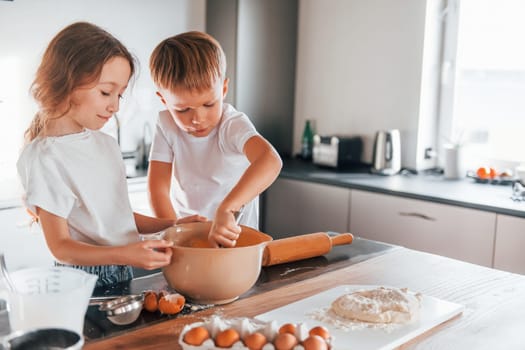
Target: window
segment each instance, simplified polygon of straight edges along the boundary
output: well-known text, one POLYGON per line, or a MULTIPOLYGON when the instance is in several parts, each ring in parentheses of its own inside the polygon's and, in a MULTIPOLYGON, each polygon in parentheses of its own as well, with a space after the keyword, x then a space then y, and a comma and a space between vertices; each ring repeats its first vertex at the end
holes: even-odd
POLYGON ((471 169, 484 164, 500 167, 512 167, 525 161, 525 58, 525 22, 523 18, 525 14, 525 0, 449 0, 444 15, 446 22, 445 26, 440 105, 438 143, 450 141, 463 144, 463 161, 471 169))

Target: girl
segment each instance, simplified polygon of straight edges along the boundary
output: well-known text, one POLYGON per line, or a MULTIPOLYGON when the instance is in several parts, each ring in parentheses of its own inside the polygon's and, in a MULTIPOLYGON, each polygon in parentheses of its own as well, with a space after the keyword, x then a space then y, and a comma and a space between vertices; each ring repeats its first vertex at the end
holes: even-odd
MULTIPOLYGON (((135 69, 133 57, 119 41, 106 31, 90 23, 80 22, 67 26, 53 38, 46 50, 32 86, 32 93, 39 106, 39 110, 25 134, 26 142, 17 164, 18 170, 25 191, 24 202, 31 212, 36 213, 44 233, 47 245, 59 264, 71 266, 99 275, 97 286, 128 280, 133 277, 130 265, 146 269, 156 269, 169 264, 171 257, 171 243, 163 240, 138 241, 138 233, 157 232, 177 223, 173 220, 152 218, 132 212, 128 196, 124 165, 120 150, 114 138, 99 131, 119 109, 119 102, 135 69)), ((178 221, 182 222, 205 220, 201 217, 193 216, 178 221)))

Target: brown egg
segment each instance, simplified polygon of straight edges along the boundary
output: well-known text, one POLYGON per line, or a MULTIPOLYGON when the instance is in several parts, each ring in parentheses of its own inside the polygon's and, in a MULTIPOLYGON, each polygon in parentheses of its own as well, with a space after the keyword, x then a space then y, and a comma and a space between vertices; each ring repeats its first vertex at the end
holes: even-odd
POLYGON ((174 294, 163 295, 159 300, 158 309, 164 314, 176 314, 180 312, 184 306, 185 302, 185 298, 181 294, 173 293, 174 294))
POLYGON ((158 310, 158 296, 156 292, 152 291, 148 291, 145 293, 144 300, 144 307, 147 311, 152 312, 154 312, 158 310))
POLYGON ((202 345, 206 340, 210 338, 210 335, 208 331, 205 327, 199 326, 193 328, 186 332, 183 339, 186 344, 199 346, 202 345))
POLYGON ((277 350, 292 350, 294 346, 298 344, 298 341, 294 334, 289 333, 285 332, 284 333, 278 334, 276 338, 274 340, 274 345, 276 349, 277 350))
POLYGON ((253 332, 255 333, 248 334, 244 339, 244 343, 249 350, 261 350, 263 346, 267 343, 267 339, 266 338, 262 333, 258 332, 253 332))
POLYGON ((278 333, 280 334, 287 333, 294 334, 294 336, 296 331, 296 327, 295 325, 290 323, 286 323, 279 328, 278 333))
POLYGON ((322 326, 317 326, 310 329, 309 334, 311 336, 316 335, 321 337, 326 340, 327 340, 330 338, 330 334, 327 328, 322 326))
POLYGON ((240 336, 238 332, 234 329, 230 328, 225 330, 218 333, 217 334, 215 338, 215 345, 218 347, 224 348, 228 348, 230 347, 235 343, 240 340, 240 336))
POLYGON ((321 336, 315 335, 311 335, 302 342, 302 344, 305 350, 328 350, 328 346, 326 342, 321 336))

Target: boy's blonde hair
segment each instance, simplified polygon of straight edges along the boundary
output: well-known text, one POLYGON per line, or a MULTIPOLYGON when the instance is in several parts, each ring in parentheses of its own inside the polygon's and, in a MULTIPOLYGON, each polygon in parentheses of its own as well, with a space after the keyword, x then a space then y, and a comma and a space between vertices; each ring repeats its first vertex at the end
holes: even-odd
POLYGON ((154 82, 158 87, 170 90, 172 91, 179 87, 191 90, 201 90, 211 88, 218 79, 224 79, 226 70, 226 60, 225 55, 218 41, 208 34, 197 31, 189 31, 163 40, 152 52, 149 65, 152 78, 154 82))

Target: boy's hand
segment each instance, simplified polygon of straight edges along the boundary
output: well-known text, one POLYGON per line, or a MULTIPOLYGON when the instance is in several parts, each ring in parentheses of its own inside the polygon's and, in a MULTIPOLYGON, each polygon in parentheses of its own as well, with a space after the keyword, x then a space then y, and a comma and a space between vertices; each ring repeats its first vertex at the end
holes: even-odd
POLYGON ((225 211, 221 212, 217 212, 210 231, 208 237, 210 244, 214 247, 234 247, 241 231, 241 227, 235 222, 235 217, 231 211, 225 211))
POLYGON ((197 214, 194 215, 193 215, 181 218, 177 220, 176 219, 176 224, 180 224, 194 222, 205 222, 209 220, 205 217, 197 214))

